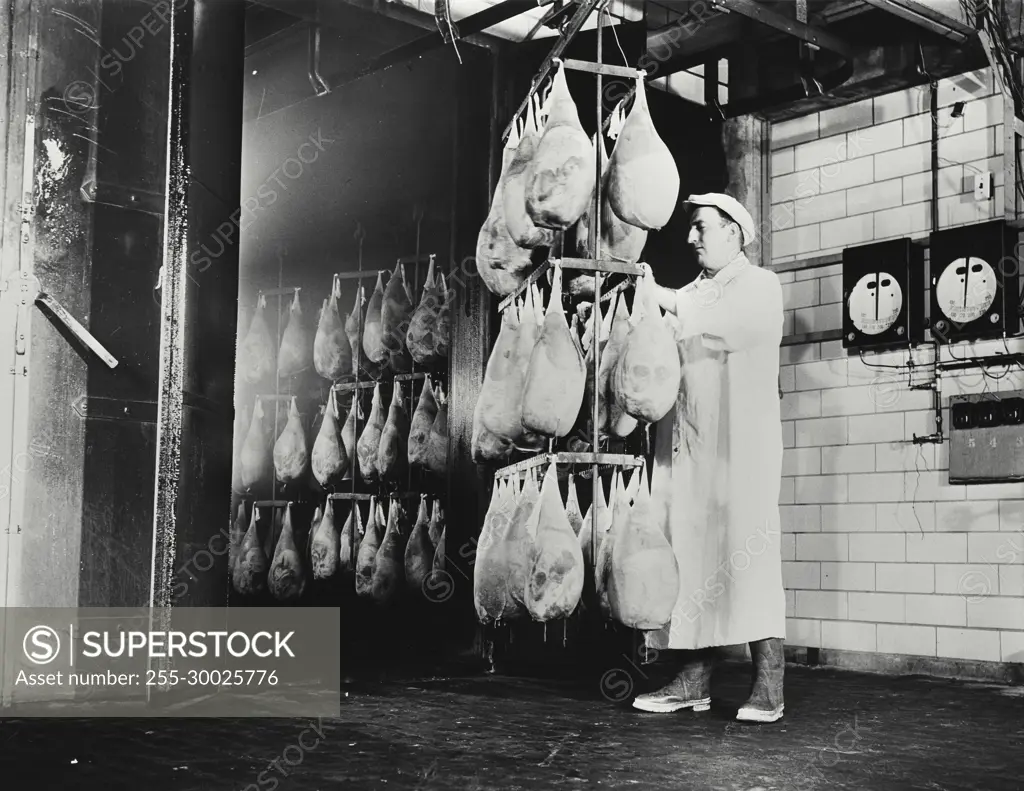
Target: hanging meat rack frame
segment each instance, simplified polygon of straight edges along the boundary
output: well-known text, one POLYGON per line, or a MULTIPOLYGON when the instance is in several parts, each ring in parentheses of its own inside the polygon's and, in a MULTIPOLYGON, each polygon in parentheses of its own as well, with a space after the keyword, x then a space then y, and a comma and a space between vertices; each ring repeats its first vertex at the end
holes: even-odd
MULTIPOLYGON (((597 319, 599 305, 632 284, 631 280, 623 281, 602 297, 601 282, 603 274, 643 275, 643 270, 640 264, 601 258, 600 220, 590 223, 589 249, 593 252, 595 258, 553 257, 537 266, 518 288, 499 303, 499 310, 503 311, 515 303, 516 298, 557 265, 563 268, 594 272, 593 349, 594 381, 598 382, 601 362, 600 329, 597 319)), ((608 76, 644 79, 646 71, 603 64, 603 17, 606 0, 589 0, 581 5, 535 78, 529 92, 504 132, 502 139, 506 139, 517 119, 526 108, 531 98, 554 67, 571 39, 594 10, 598 10, 597 31, 597 62, 568 59, 561 60, 563 68, 594 74, 596 78, 596 128, 604 132, 609 122, 602 117, 603 77, 608 76)), ((495 470, 495 479, 529 474, 531 470, 553 463, 571 466, 591 466, 592 502, 599 502, 598 492, 602 484, 599 473, 601 467, 636 468, 644 464, 644 458, 627 454, 556 452, 549 451, 495 470)), ((603 165, 600 146, 595 146, 595 165, 596 175, 592 217, 601 218, 603 165)), ((600 393, 594 392, 592 420, 592 449, 599 450, 599 432, 600 393)), ((591 529, 592 557, 597 558, 597 511, 595 507, 591 512, 592 524, 591 529)))
MULTIPOLYGON (((349 490, 328 492, 324 501, 347 501, 354 503, 369 501, 374 498, 407 501, 421 497, 422 493, 409 491, 390 493, 373 493, 356 491, 358 484, 357 459, 350 462, 350 477, 343 479, 340 484, 349 484, 349 490)), ((363 379, 361 368, 354 381, 332 383, 329 389, 329 399, 339 393, 348 392, 357 398, 360 391, 373 388, 384 382, 392 383, 425 381, 430 374, 423 371, 394 375, 389 377, 363 379)), ((335 273, 334 278, 341 280, 360 280, 390 275, 392 270, 363 269, 363 246, 366 234, 361 222, 357 226, 354 236, 358 246, 356 272, 335 273)), ((401 256, 397 260, 398 266, 431 264, 436 262, 437 253, 420 253, 421 226, 424 215, 422 208, 418 205, 414 209, 414 219, 416 223, 416 246, 414 255, 401 256)), ((358 538, 353 530, 350 536, 350 548, 353 558, 358 550, 358 538)), ((356 409, 354 432, 357 438, 361 433, 360 410, 356 409)), ((410 406, 409 415, 415 410, 415 391, 411 387, 409 395, 410 406)), ((416 269, 413 279, 413 296, 419 289, 419 273, 416 269)), ((412 469, 410 465, 407 475, 408 489, 412 484, 412 469)), ((364 306, 360 305, 360 323, 365 321, 364 306)), ((359 350, 355 349, 351 352, 358 360, 359 350)), ((362 332, 361 326, 359 336, 361 342, 362 332)))

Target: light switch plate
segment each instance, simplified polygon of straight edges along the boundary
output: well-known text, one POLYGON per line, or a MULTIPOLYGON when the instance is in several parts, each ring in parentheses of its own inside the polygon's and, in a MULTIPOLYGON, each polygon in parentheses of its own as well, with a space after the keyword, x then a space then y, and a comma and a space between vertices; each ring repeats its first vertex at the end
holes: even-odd
POLYGON ((988 200, 992 197, 993 189, 993 175, 991 171, 975 174, 974 187, 974 197, 976 201, 988 200))

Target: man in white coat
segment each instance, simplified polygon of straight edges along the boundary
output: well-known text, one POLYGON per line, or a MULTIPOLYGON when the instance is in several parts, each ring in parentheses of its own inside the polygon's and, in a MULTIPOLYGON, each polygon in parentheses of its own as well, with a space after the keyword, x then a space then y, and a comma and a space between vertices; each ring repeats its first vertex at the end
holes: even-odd
POLYGON ((647 647, 681 651, 681 672, 667 687, 635 698, 633 706, 647 712, 704 711, 710 707, 710 683, 716 647, 749 643, 753 666, 751 694, 736 716, 741 721, 774 722, 783 716, 785 600, 782 578, 778 503, 783 449, 778 381, 783 318, 782 290, 777 274, 750 263, 742 249, 755 239, 755 226, 749 213, 731 196, 716 193, 690 196, 685 205, 692 212, 689 238, 704 271, 679 291, 656 286, 662 309, 675 315, 682 374, 676 407, 657 424, 652 493, 655 515, 671 541, 680 569, 680 591, 670 625, 646 635, 647 647))

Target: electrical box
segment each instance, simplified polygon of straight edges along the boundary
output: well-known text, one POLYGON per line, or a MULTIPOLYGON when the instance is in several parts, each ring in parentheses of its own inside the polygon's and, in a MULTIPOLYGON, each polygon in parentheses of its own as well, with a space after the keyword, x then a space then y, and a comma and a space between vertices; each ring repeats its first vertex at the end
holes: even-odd
POLYGON ((843 312, 843 346, 847 349, 860 350, 864 349, 877 350, 905 347, 923 340, 925 321, 925 278, 922 248, 906 238, 848 248, 844 249, 842 269, 844 295, 843 312))
POLYGON ((949 483, 954 484, 989 483, 1024 481, 1024 390, 1001 393, 990 393, 954 396, 950 397, 949 460, 949 483))
POLYGON ((982 201, 989 200, 993 195, 993 174, 991 171, 975 174, 974 189, 974 197, 976 201, 982 201))
POLYGON ((967 340, 971 341, 1017 335, 1020 329, 1020 264, 1017 258, 1018 231, 1001 220, 931 232, 930 240, 931 311, 929 319, 934 339, 941 344, 967 340))

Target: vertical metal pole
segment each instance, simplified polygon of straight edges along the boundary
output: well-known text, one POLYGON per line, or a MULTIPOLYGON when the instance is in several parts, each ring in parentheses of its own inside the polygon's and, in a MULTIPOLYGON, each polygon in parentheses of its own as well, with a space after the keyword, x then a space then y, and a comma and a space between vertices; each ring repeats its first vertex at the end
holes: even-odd
POLYGON ((938 185, 939 156, 938 149, 939 132, 938 119, 938 106, 937 83, 933 78, 930 82, 930 110, 931 132, 931 158, 930 162, 932 189, 931 202, 931 229, 933 233, 939 230, 938 185))
MULTIPOLYGON (((596 456, 599 451, 599 422, 600 400, 603 395, 599 391, 599 377, 601 350, 600 343, 600 323, 598 319, 600 311, 601 287, 601 271, 594 270, 594 299, 592 317, 594 330, 592 341, 594 353, 593 358, 592 451, 595 455, 595 462, 592 467, 592 499, 591 512, 592 516, 591 555, 595 570, 594 578, 596 594, 597 576, 596 562, 598 521, 597 507, 599 488, 601 484, 596 456)), ((596 131, 595 144, 596 178, 594 194, 594 207, 591 225, 592 242, 591 247, 595 260, 601 260, 600 236, 603 163, 601 153, 602 148, 603 122, 602 112, 603 82, 602 76, 599 71, 596 76, 596 131)), ((600 66, 603 61, 603 18, 604 10, 603 4, 597 8, 597 62, 600 66)))
MULTIPOLYGON (((362 347, 362 331, 363 323, 362 303, 358 298, 362 296, 363 280, 361 276, 363 269, 363 246, 364 234, 361 224, 357 229, 356 236, 358 243, 358 259, 357 270, 360 276, 357 280, 357 331, 356 335, 359 346, 362 347)), ((360 421, 360 408, 359 399, 361 392, 358 386, 361 380, 362 369, 359 363, 360 357, 360 348, 353 349, 354 358, 356 362, 354 368, 355 380, 350 401, 350 410, 355 410, 355 430, 356 446, 358 445, 360 421)), ((352 478, 351 493, 355 494, 357 489, 358 463, 358 453, 355 458, 350 462, 352 478)), ((351 562, 355 562, 356 547, 358 543, 356 532, 355 520, 353 520, 353 528, 350 532, 350 554, 351 562)), ((351 501, 351 509, 358 508, 358 500, 354 498, 351 501)))

